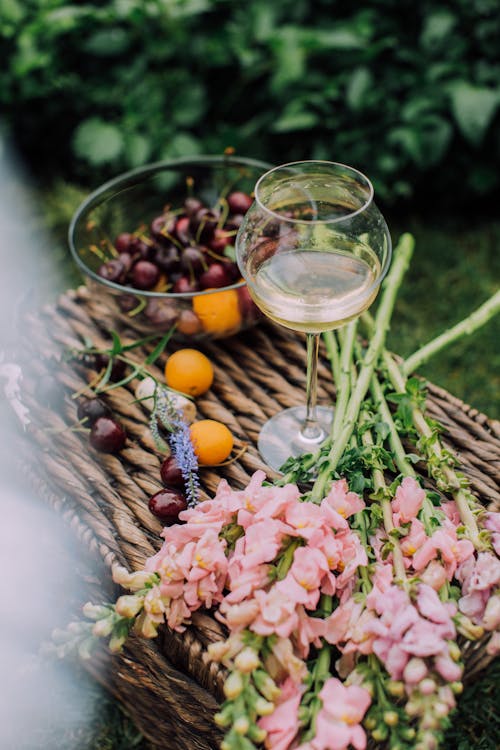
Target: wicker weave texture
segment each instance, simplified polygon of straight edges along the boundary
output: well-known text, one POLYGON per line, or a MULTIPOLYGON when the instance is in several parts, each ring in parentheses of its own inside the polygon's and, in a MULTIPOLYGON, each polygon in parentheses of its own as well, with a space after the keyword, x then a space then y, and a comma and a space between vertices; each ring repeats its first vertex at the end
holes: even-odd
MULTIPOLYGON (((161 524, 147 509, 148 498, 162 487, 159 471, 162 459, 148 428, 148 412, 134 400, 134 383, 109 391, 107 401, 129 435, 126 446, 117 456, 98 453, 90 447, 86 432, 77 429, 75 392, 80 392, 95 373, 75 361, 60 362, 65 351, 81 348, 85 339, 97 347, 110 347, 108 331, 116 324, 110 312, 101 303, 91 300, 85 287, 65 293, 56 304, 26 318, 26 332, 32 348, 34 365, 27 374, 26 401, 31 413, 30 439, 23 439, 22 446, 40 495, 65 517, 80 541, 109 568, 116 562, 136 570, 160 547, 161 524), (48 372, 58 379, 66 393, 62 410, 45 409, 34 396, 37 379, 48 372), (36 469, 32 460, 33 450, 37 456, 36 469)), ((182 636, 165 628, 154 643, 131 637, 122 654, 112 658, 112 670, 101 668, 107 658, 103 650, 87 666, 128 709, 145 735, 159 748, 202 749, 217 748, 221 737, 212 720, 221 692, 223 672, 217 665, 205 663, 202 654, 205 646, 223 635, 222 627, 208 614, 195 613, 193 624, 182 636)), ((227 424, 235 437, 238 459, 222 467, 201 470, 202 497, 214 492, 222 476, 235 488, 244 487, 255 470, 263 468, 271 479, 273 475, 262 462, 255 445, 261 424, 280 409, 303 403, 305 390, 305 346, 302 336, 267 323, 230 339, 200 346, 211 359, 215 370, 214 384, 207 394, 197 399, 198 418, 214 418, 227 424)), ((444 427, 444 445, 456 455, 471 486, 486 506, 500 507, 500 424, 429 383, 427 413, 444 427)), ((336 398, 326 354, 320 350, 318 401, 328 403, 336 398)), ((471 652, 467 672, 475 672, 485 664, 480 646, 471 652)), ((149 369, 161 380, 164 359, 149 369)), ((134 349, 131 356, 141 362, 149 349, 134 349)), ((133 332, 120 331, 123 342, 133 341, 133 332)))

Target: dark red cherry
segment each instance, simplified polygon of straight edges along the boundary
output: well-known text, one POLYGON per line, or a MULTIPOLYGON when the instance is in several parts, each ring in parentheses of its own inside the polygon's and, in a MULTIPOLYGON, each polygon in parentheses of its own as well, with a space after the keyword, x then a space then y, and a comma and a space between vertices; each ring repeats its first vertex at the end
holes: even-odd
MULTIPOLYGON (((127 365, 122 359, 114 359, 110 375, 110 380, 115 381, 121 380, 125 374, 127 365)), ((105 354, 94 354, 94 365, 97 370, 100 371, 108 367, 109 356, 105 354)))
POLYGON ((168 246, 161 246, 156 249, 154 256, 154 262, 161 270, 167 273, 173 273, 180 269, 180 259, 179 250, 173 245, 168 246))
POLYGON ((241 191, 234 191, 227 196, 227 200, 230 212, 234 214, 245 214, 249 209, 253 202, 253 199, 247 194, 241 191))
POLYGON ((187 509, 187 503, 183 494, 178 490, 171 488, 162 490, 153 495, 150 499, 148 505, 150 511, 166 525, 170 525, 176 523, 180 512, 187 509))
POLYGON ((206 262, 203 251, 199 248, 190 246, 185 248, 182 252, 181 257, 181 267, 184 272, 197 274, 202 271, 206 262))
POLYGON ((78 402, 77 411, 77 416, 80 421, 85 420, 84 425, 90 427, 101 417, 111 417, 111 411, 107 405, 104 402, 97 398, 83 398, 78 402))
POLYGON ((200 286, 202 289, 215 288, 219 288, 227 286, 231 284, 231 279, 227 268, 221 263, 216 262, 209 266, 209 268, 200 275, 199 280, 200 286))
POLYGON ((121 283, 125 276, 125 267, 122 261, 118 259, 112 259, 107 261, 98 268, 98 275, 102 278, 115 283, 121 283))
POLYGON ((130 244, 133 238, 132 234, 124 232, 120 234, 116 237, 114 245, 118 253, 129 252, 130 244))
POLYGON ((92 446, 95 450, 105 453, 114 453, 120 451, 125 445, 127 437, 122 425, 110 417, 102 416, 97 419, 92 426, 89 439, 92 446))
POLYGON ((227 231, 218 227, 214 230, 214 234, 208 244, 211 250, 218 253, 223 254, 225 249, 227 245, 231 244, 232 238, 231 234, 230 236, 227 231))
POLYGON ((237 289, 239 309, 240 309, 241 315, 244 320, 255 320, 262 314, 258 307, 254 303, 246 286, 243 286, 237 289))
POLYGON ((197 242, 200 242, 206 245, 212 239, 219 220, 219 216, 208 208, 202 208, 190 218, 189 223, 190 229, 197 242))
POLYGON ((183 245, 187 245, 191 242, 192 238, 190 231, 190 218, 186 216, 182 216, 177 219, 175 226, 175 234, 178 239, 183 245))
POLYGON ((160 270, 155 264, 147 260, 139 260, 133 267, 131 272, 133 286, 139 289, 150 289, 155 286, 159 279, 160 275, 160 270))
POLYGON ((176 308, 169 299, 154 298, 149 300, 144 310, 144 315, 152 324, 164 327, 166 329, 171 327, 174 323, 178 315, 178 312, 176 308))
POLYGON ((173 456, 168 456, 162 463, 160 469, 160 475, 163 483, 168 487, 176 487, 181 488, 184 486, 184 482, 181 470, 173 456))
POLYGON ((139 237, 133 237, 129 247, 129 251, 135 261, 149 259, 151 255, 153 250, 152 245, 147 243, 139 237))
POLYGON ((181 276, 174 284, 172 291, 175 293, 190 293, 195 292, 200 290, 200 286, 198 281, 187 276, 181 276))
POLYGON ((185 199, 184 204, 184 209, 187 215, 190 216, 195 214, 204 207, 203 203, 199 199, 190 196, 185 199))

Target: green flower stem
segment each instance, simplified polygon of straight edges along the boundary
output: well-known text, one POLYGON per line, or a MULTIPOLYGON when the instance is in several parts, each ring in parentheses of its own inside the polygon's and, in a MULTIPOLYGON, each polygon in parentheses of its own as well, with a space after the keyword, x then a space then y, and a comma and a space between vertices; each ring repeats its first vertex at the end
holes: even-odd
POLYGON ((408 375, 415 372, 425 363, 438 352, 442 351, 445 347, 458 340, 465 335, 470 335, 493 318, 496 314, 500 312, 500 289, 484 303, 467 317, 432 340, 406 358, 401 368, 404 375, 408 375))
POLYGON ((377 375, 374 374, 370 384, 370 389, 377 409, 382 419, 389 429, 389 434, 388 438, 394 460, 400 472, 404 476, 408 476, 416 478, 416 473, 413 467, 407 459, 405 450, 400 438, 390 410, 377 375))
POLYGON ((334 419, 331 432, 332 441, 335 441, 341 430, 350 395, 351 385, 351 371, 352 357, 357 325, 357 320, 353 320, 346 326, 344 339, 342 345, 340 360, 340 374, 337 383, 337 398, 335 408, 334 419))
MULTIPOLYGON (((393 560, 395 573, 397 578, 405 590, 408 590, 408 584, 404 562, 404 558, 397 538, 394 534, 395 528, 392 516, 392 508, 383 471, 376 467, 372 467, 372 475, 374 487, 374 502, 380 502, 382 508, 384 527, 387 534, 391 540, 393 547, 393 560)), ((370 447, 374 445, 374 441, 370 430, 365 430, 361 438, 364 445, 370 447)))
MULTIPOLYGON (((433 450, 441 464, 442 474, 448 485, 458 508, 462 522, 468 530, 469 538, 477 549, 483 549, 484 545, 479 536, 479 531, 476 520, 467 495, 460 487, 460 481, 455 472, 450 466, 446 465, 446 461, 440 441, 436 436, 433 445, 433 450)), ((405 391, 406 385, 406 377, 402 373, 394 359, 386 350, 382 356, 390 378, 395 390, 401 393, 405 391)), ((433 437, 433 432, 420 409, 414 408, 412 412, 413 425, 422 437, 429 439, 433 437)))
POLYGON ((337 384, 340 380, 340 356, 336 337, 333 331, 327 331, 321 334, 326 348, 327 356, 329 360, 335 384, 337 384))
POLYGON ((397 293, 404 274, 408 267, 414 247, 414 238, 409 234, 403 234, 395 250, 394 260, 390 271, 383 284, 383 291, 375 320, 374 332, 364 358, 355 387, 348 404, 343 422, 342 429, 331 447, 325 467, 320 473, 312 488, 311 499, 316 502, 324 496, 326 488, 331 476, 344 452, 356 424, 361 406, 368 389, 372 375, 379 357, 383 349, 397 293))

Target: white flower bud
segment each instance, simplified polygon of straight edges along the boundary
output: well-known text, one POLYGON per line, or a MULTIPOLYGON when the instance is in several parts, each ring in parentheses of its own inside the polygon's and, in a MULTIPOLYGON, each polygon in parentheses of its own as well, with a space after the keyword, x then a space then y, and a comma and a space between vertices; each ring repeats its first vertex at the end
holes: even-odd
POLYGON ((259 666, 260 662, 257 652, 253 649, 249 647, 245 647, 235 658, 235 665, 240 672, 245 673, 249 673, 256 669, 259 666))
MULTIPOLYGON (((187 424, 191 424, 196 419, 196 407, 194 402, 180 394, 165 389, 171 402, 175 409, 181 413, 182 418, 187 424)), ((147 377, 139 382, 135 390, 135 397, 147 410, 152 411, 154 407, 154 396, 157 385, 155 380, 151 377, 147 377)), ((160 385, 161 389, 165 387, 160 385)))
POLYGON ((241 716, 233 723, 233 728, 236 733, 240 735, 246 735, 249 729, 250 725, 248 718, 245 716, 241 716))
POLYGON ((128 595, 123 595, 116 600, 115 608, 116 612, 123 617, 129 618, 133 618, 140 612, 143 607, 144 600, 144 596, 128 595))
POLYGON ((227 699, 232 700, 238 697, 241 693, 243 689, 243 681, 240 672, 234 671, 236 672, 232 672, 226 680, 223 687, 224 693, 227 699))

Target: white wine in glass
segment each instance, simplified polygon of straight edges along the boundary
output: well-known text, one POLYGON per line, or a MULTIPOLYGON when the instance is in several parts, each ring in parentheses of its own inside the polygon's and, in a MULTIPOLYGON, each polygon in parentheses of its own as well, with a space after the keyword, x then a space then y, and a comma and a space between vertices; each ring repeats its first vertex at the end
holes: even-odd
POLYGON ((307 161, 293 163, 274 168, 262 176, 255 187, 255 201, 246 215, 236 240, 237 260, 251 296, 265 315, 285 327, 307 333, 307 379, 305 407, 293 407, 277 414, 263 426, 259 438, 259 450, 267 464, 278 470, 289 457, 316 450, 329 432, 333 414, 332 408, 316 406, 317 359, 320 333, 341 327, 361 314, 373 302, 390 263, 391 241, 386 223, 373 201, 373 188, 368 178, 354 168, 331 162, 307 161))

